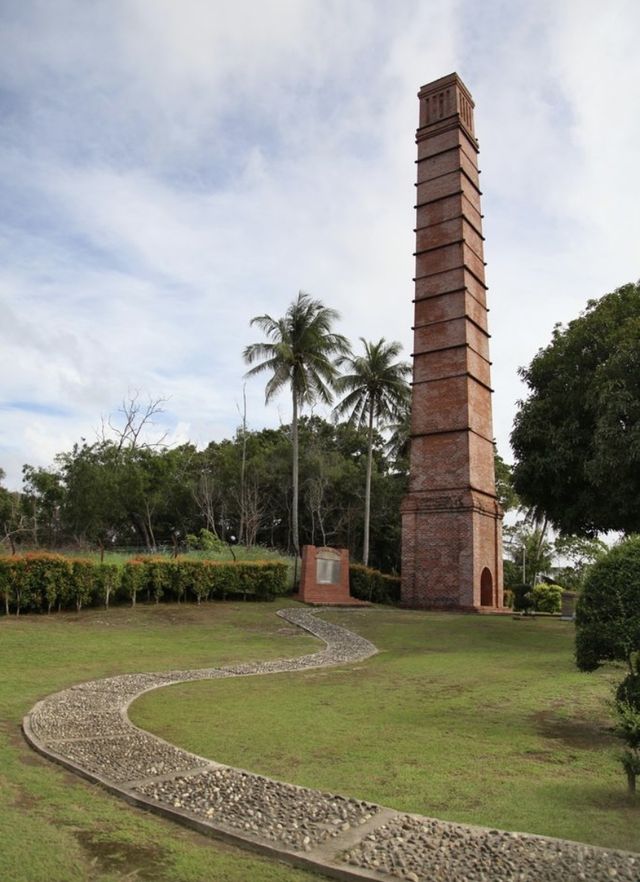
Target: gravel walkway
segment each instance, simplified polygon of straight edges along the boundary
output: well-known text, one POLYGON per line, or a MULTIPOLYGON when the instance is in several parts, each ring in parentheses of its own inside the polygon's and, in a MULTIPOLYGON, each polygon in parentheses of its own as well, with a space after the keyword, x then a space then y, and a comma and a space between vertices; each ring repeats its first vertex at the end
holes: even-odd
POLYGON ((402 880, 412 882, 640 882, 640 855, 588 846, 568 841, 456 824, 398 812, 371 803, 277 781, 191 754, 135 727, 126 716, 129 703, 146 691, 184 681, 287 672, 363 661, 378 651, 372 643, 344 628, 322 620, 306 608, 280 609, 278 615, 323 640, 327 648, 298 658, 191 671, 131 674, 91 681, 50 696, 37 704, 22 722, 25 736, 34 749, 140 806, 219 837, 344 880, 402 880))

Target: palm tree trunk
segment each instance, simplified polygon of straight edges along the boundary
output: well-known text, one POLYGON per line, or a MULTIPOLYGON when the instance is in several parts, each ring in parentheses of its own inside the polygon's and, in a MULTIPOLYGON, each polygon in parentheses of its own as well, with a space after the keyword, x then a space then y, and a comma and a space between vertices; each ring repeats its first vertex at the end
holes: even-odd
POLYGON ((370 403, 368 430, 368 439, 367 462, 366 477, 365 500, 364 523, 363 558, 364 565, 368 566, 369 550, 370 516, 371 487, 372 465, 373 429, 373 421, 374 413, 373 402, 370 403))
POLYGON ((541 526, 539 529, 539 538, 536 547, 534 567, 531 583, 534 588, 535 586, 539 570, 541 553, 545 538, 548 526, 548 520, 546 515, 544 515, 541 526))
POLYGON ((295 388, 292 394, 293 403, 292 424, 292 461, 293 496, 292 503, 292 538, 294 549, 294 554, 299 557, 299 529, 298 508, 299 486, 299 460, 298 437, 298 403, 295 388))

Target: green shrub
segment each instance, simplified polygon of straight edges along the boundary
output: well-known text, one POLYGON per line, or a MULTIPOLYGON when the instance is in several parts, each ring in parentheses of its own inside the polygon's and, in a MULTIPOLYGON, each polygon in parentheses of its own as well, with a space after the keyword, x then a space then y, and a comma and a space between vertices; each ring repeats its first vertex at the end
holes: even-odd
POLYGON ((35 612, 45 609, 49 612, 56 604, 60 606, 63 602, 67 585, 71 574, 71 564, 63 556, 46 552, 33 552, 22 555, 9 557, 0 557, 0 590, 7 615, 13 607, 17 616, 22 612, 35 612))
POLYGON ((533 610, 534 603, 532 586, 528 584, 520 584, 512 587, 513 599, 513 609, 516 611, 527 613, 533 610))
POLYGON ((46 560, 42 559, 38 567, 39 573, 40 589, 43 593, 43 609, 46 604, 48 614, 56 605, 60 606, 64 597, 66 586, 71 576, 71 563, 65 558, 58 555, 52 555, 46 560))
POLYGON ((0 556, 0 596, 3 602, 5 614, 10 614, 10 606, 13 600, 13 580, 14 558, 4 556, 0 556))
POLYGON ((23 590, 22 605, 30 611, 37 611, 46 608, 49 613, 56 605, 61 606, 65 596, 65 591, 71 576, 71 564, 67 559, 60 555, 43 552, 32 552, 21 556, 20 568, 24 568, 24 582, 27 589, 26 598, 23 590))
POLYGON ((215 599, 224 600, 228 597, 236 595, 240 593, 239 573, 236 565, 232 562, 225 562, 203 561, 198 563, 203 569, 206 575, 208 590, 208 596, 215 599))
POLYGON ((533 604, 536 611, 548 613, 560 613, 561 609, 562 590, 561 586, 553 584, 540 583, 535 585, 532 593, 533 597, 533 604))
POLYGON ((173 594, 175 580, 175 569, 178 564, 172 559, 154 557, 146 558, 142 562, 146 586, 156 604, 165 596, 169 599, 173 599, 171 595, 173 594))
POLYGON ((68 581, 68 586, 67 599, 73 603, 77 611, 81 610, 83 606, 90 605, 94 598, 95 572, 95 568, 94 564, 91 560, 83 559, 74 559, 70 561, 71 569, 70 577, 68 581))
POLYGON ((400 591, 401 582, 400 577, 384 574, 379 571, 360 564, 350 564, 349 571, 350 594, 355 598, 375 603, 388 604, 399 604, 401 596, 400 591))
POLYGON ((213 573, 209 571, 209 563, 201 561, 188 561, 181 561, 179 565, 180 571, 180 577, 186 593, 190 593, 195 599, 199 605, 203 599, 208 599, 211 594, 213 586, 213 573))
POLYGON ((604 661, 627 661, 631 670, 633 656, 640 651, 640 537, 636 536, 628 539, 615 546, 591 566, 585 578, 584 586, 576 605, 576 661, 579 668, 586 671, 594 670, 604 661))
POLYGON ((616 702, 629 705, 636 710, 640 712, 640 675, 635 672, 629 674, 618 686, 616 690, 615 697, 616 702))
POLYGON ((269 600, 278 595, 287 594, 287 577, 288 569, 286 563, 275 561, 253 561, 251 562, 239 562, 235 565, 238 571, 239 590, 244 596, 251 595, 258 600, 269 600))
POLYGON ((514 602, 514 594, 512 590, 505 588, 503 592, 503 606, 507 608, 513 608, 514 602))
POLYGON ((214 552, 220 552, 224 550, 226 545, 223 541, 212 532, 202 527, 198 534, 187 534, 186 539, 189 549, 214 552))
POLYGON ((13 579, 12 590, 12 596, 15 606, 16 615, 19 615, 21 611, 37 609, 39 605, 35 601, 32 595, 32 584, 29 578, 29 572, 27 563, 24 557, 16 558, 12 572, 13 579))
POLYGON ((138 594, 145 584, 145 574, 141 559, 133 559, 126 562, 122 570, 121 581, 122 592, 125 598, 131 601, 131 606, 135 606, 138 594))
POLYGON ((96 601, 103 604, 108 609, 112 601, 118 599, 119 592, 121 581, 121 567, 114 563, 103 563, 96 564, 95 569, 95 597, 96 601))
POLYGON ((95 598, 100 602, 108 609, 110 604, 111 599, 117 597, 121 581, 120 569, 116 564, 100 563, 95 566, 95 598))

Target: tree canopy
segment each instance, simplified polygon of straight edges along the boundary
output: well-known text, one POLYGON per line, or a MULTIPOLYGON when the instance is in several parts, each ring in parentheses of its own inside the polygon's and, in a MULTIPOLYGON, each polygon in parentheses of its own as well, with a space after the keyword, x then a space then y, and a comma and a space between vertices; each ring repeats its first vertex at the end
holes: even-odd
MULTIPOLYGON (((239 544, 292 548, 292 485, 290 425, 278 428, 255 431, 240 429, 233 438, 212 442, 200 451, 192 443, 170 448, 137 446, 119 449, 117 438, 74 445, 71 450, 59 453, 52 468, 24 467, 24 492, 11 492, 0 486, 0 541, 25 548, 97 545, 157 548, 205 529, 224 542, 235 536, 239 544)), ((300 538, 306 543, 348 547, 353 558, 360 559, 364 530, 363 492, 368 461, 368 435, 365 428, 303 415, 299 421, 300 538)), ((406 462, 388 455, 383 437, 374 431, 372 473, 371 564, 388 572, 399 569, 400 541, 400 502, 406 490, 406 462)))
POLYGON ((551 343, 537 353, 528 367, 520 370, 529 390, 529 397, 519 405, 511 438, 516 461, 514 472, 514 488, 525 504, 542 509, 555 527, 565 533, 593 535, 600 531, 619 530, 628 533, 640 531, 640 284, 631 283, 589 303, 584 313, 567 325, 555 326, 551 343))

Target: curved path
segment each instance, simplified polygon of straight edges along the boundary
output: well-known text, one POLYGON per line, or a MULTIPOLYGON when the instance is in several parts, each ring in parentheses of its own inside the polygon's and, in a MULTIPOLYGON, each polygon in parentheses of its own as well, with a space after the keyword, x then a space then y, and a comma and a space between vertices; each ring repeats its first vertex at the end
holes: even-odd
POLYGON ((568 841, 456 824, 396 811, 372 803, 289 784, 220 764, 182 750, 134 726, 127 717, 127 707, 145 691, 183 681, 286 672, 362 661, 378 651, 372 643, 346 629, 319 619, 308 609, 290 608, 278 611, 278 615, 324 641, 326 649, 299 658, 192 671, 129 674, 83 683, 41 700, 22 721, 25 737, 37 751, 136 805, 171 818, 203 832, 301 866, 344 880, 404 880, 408 882, 586 882, 640 882, 640 855, 593 847, 568 841))

